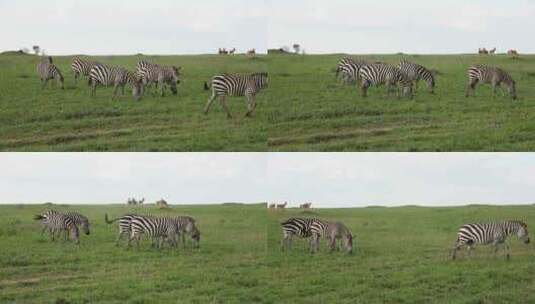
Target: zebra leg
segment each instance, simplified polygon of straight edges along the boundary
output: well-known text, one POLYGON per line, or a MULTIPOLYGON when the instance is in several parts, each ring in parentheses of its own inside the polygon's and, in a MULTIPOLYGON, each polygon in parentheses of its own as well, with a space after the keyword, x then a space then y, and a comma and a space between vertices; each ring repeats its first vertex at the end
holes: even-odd
POLYGON ((78 78, 79 74, 75 72, 74 75, 74 85, 77 86, 78 78))
POLYGON ((470 95, 475 96, 475 89, 477 85, 477 81, 470 81, 467 87, 465 97, 469 97, 470 95))
POLYGON ((370 83, 367 81, 363 81, 361 85, 361 89, 362 97, 367 97, 367 91, 369 87, 370 83))
POLYGON ((249 94, 247 95, 246 96, 247 104, 247 108, 248 110, 245 116, 248 117, 252 117, 252 114, 254 110, 255 99, 254 95, 249 94))
POLYGON ((212 95, 209 99, 205 107, 204 112, 205 115, 209 113, 208 112, 213 102, 216 98, 217 97, 215 91, 212 94, 212 95))
POLYGON ((227 114, 227 118, 231 119, 232 117, 232 115, 229 109, 226 101, 226 97, 225 95, 221 95, 220 98, 220 102, 227 114))
POLYGON ((41 90, 44 90, 46 87, 48 81, 46 78, 45 80, 41 80, 42 85, 41 86, 41 90))

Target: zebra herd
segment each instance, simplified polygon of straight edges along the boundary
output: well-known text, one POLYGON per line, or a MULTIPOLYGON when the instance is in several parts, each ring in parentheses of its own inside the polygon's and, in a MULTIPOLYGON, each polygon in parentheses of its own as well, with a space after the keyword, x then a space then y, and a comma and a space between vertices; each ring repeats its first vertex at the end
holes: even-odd
MULTIPOLYGON (((506 241, 509 237, 516 236, 526 244, 530 243, 529 231, 526 223, 516 220, 509 221, 467 224, 462 226, 458 231, 456 240, 452 251, 451 258, 455 260, 459 249, 466 247, 470 255, 475 245, 479 244, 484 245, 492 244, 494 247, 494 254, 498 252, 499 246, 503 246, 505 256, 509 259, 510 255, 510 248, 506 241)), ((314 253, 318 251, 320 238, 326 238, 329 244, 329 248, 332 253, 336 248, 336 241, 341 239, 341 244, 344 250, 348 253, 353 253, 353 236, 350 230, 341 222, 331 222, 322 220, 315 218, 291 218, 281 223, 283 237, 281 243, 281 250, 291 249, 291 244, 294 237, 310 239, 310 252, 314 253)))
MULTIPOLYGON (((345 57, 340 60, 336 68, 336 78, 341 77, 346 84, 355 83, 360 84, 362 96, 365 97, 370 86, 375 86, 386 85, 388 94, 392 94, 397 86, 398 92, 398 97, 402 96, 413 98, 413 92, 417 91, 419 81, 424 81, 427 85, 428 92, 434 95, 436 82, 436 72, 429 69, 421 65, 402 59, 397 67, 383 62, 368 62, 360 59, 356 59, 345 57)), ((494 97, 502 84, 506 86, 512 99, 516 99, 516 84, 512 77, 505 71, 500 68, 481 65, 475 65, 468 68, 468 82, 465 96, 468 97, 474 94, 477 84, 491 84, 494 97)))
MULTIPOLYGON (((133 241, 139 249, 141 237, 146 236, 152 240, 152 246, 159 249, 163 248, 166 242, 173 247, 178 247, 178 242, 182 239, 183 248, 186 246, 186 234, 191 239, 193 246, 198 249, 201 235, 200 230, 197 228, 195 219, 188 216, 166 217, 161 217, 150 215, 127 214, 117 218, 111 219, 105 213, 105 222, 109 224, 118 221, 119 227, 119 233, 115 244, 119 247, 121 239, 128 237, 127 247, 131 247, 133 241)), ((49 233, 53 241, 59 236, 63 234, 65 240, 70 238, 74 243, 79 244, 79 228, 88 236, 90 233, 90 224, 88 218, 77 212, 68 212, 64 213, 53 210, 49 210, 40 214, 34 216, 34 220, 40 220, 43 227, 42 234, 46 231, 49 233)))
MULTIPOLYGON (((95 97, 97 86, 114 86, 112 100, 117 99, 118 89, 124 96, 126 84, 131 86, 134 99, 139 100, 144 94, 145 88, 149 89, 153 85, 159 88, 161 97, 165 96, 165 91, 168 86, 173 95, 177 95, 181 67, 175 66, 165 66, 152 63, 146 60, 140 60, 137 64, 135 72, 116 66, 110 66, 94 61, 85 59, 75 56, 72 60, 71 68, 74 76, 74 83, 77 84, 79 78, 87 78, 91 96, 95 97)), ((210 82, 204 82, 204 90, 212 90, 212 94, 205 107, 203 114, 207 114, 213 102, 218 98, 229 119, 233 117, 226 102, 226 96, 246 97, 247 107, 246 117, 251 117, 256 108, 256 96, 259 91, 267 87, 268 83, 268 74, 262 71, 261 73, 239 74, 223 74, 213 76, 210 82)), ((54 65, 52 57, 43 57, 36 68, 44 90, 49 80, 54 79, 64 88, 64 79, 58 67, 54 65)))

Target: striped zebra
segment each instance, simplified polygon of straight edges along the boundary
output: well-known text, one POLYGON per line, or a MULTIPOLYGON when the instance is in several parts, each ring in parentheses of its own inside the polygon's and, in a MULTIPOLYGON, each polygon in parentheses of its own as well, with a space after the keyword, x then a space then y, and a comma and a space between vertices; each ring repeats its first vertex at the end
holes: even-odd
POLYGON ((90 223, 87 217, 77 212, 68 212, 63 214, 71 218, 75 224, 77 226, 81 227, 81 230, 87 235, 91 234, 90 233, 90 223))
POLYGON ((188 234, 192 240, 194 248, 198 248, 200 240, 200 230, 196 227, 195 222, 196 222, 194 218, 187 216, 179 216, 174 218, 179 233, 182 237, 182 242, 184 249, 186 245, 185 235, 188 234))
POLYGON ((217 75, 212 78, 210 86, 206 81, 204 84, 204 89, 208 90, 212 89, 212 94, 207 103, 204 110, 204 114, 207 114, 214 100, 219 97, 220 102, 227 114, 227 118, 233 118, 226 102, 226 96, 245 96, 247 101, 247 106, 248 110, 245 117, 251 117, 256 108, 256 94, 261 90, 268 86, 268 73, 255 73, 246 75, 235 74, 227 74, 217 75))
MULTIPOLYGON (((393 92, 394 87, 401 86, 403 95, 412 98, 412 81, 406 76, 396 67, 391 65, 380 63, 364 65, 360 70, 361 86, 362 96, 366 98, 368 88, 373 85, 378 86, 385 84, 387 85, 388 96, 393 92)), ((399 90, 398 91, 398 97, 400 97, 399 90)))
POLYGON ((360 77, 359 73, 361 68, 365 65, 370 64, 363 60, 346 57, 340 60, 337 66, 336 73, 336 77, 339 78, 342 74, 342 79, 346 84, 350 84, 356 81, 357 83, 360 82, 360 77))
POLYGON ((45 88, 49 80, 54 79, 61 87, 61 89, 64 89, 64 79, 62 74, 60 70, 53 63, 52 57, 44 57, 39 63, 37 67, 37 71, 41 81, 41 89, 45 88))
POLYGON ((471 95, 475 95, 475 89, 478 83, 487 84, 492 84, 492 89, 493 97, 495 97, 498 87, 501 87, 502 82, 508 89, 509 93, 513 100, 517 99, 516 90, 516 83, 510 75, 506 72, 500 68, 481 65, 476 65, 468 68, 468 83, 465 96, 468 97, 471 95))
MULTIPOLYGON (((294 236, 301 238, 310 238, 312 235, 311 227, 314 222, 319 220, 314 218, 291 218, 280 224, 282 225, 283 238, 281 244, 281 251, 286 249, 290 250, 292 241, 294 236)), ((312 247, 312 242, 310 244, 312 247)))
POLYGON ((435 82, 435 78, 433 73, 425 67, 415 63, 410 62, 405 59, 402 59, 399 64, 398 67, 411 81, 415 82, 415 93, 418 88, 418 82, 421 80, 426 82, 429 93, 434 94, 435 82))
POLYGON ((93 61, 91 61, 83 59, 77 56, 75 56, 72 60, 71 69, 74 75, 75 84, 77 84, 77 81, 80 76, 85 77, 89 77, 91 69, 99 62, 93 61))
POLYGON ((511 257, 509 253, 510 248, 506 241, 509 237, 515 235, 526 244, 530 243, 529 232, 527 226, 524 222, 516 220, 511 221, 468 224, 462 226, 459 230, 457 235, 457 239, 453 248, 452 259, 456 259, 456 252, 464 246, 466 246, 470 254, 473 248, 476 244, 486 245, 491 244, 494 246, 494 253, 496 254, 499 248, 499 245, 504 245, 504 252, 507 258, 511 257))
POLYGON ((335 250, 336 244, 337 239, 341 239, 343 247, 347 253, 351 254, 353 250, 353 237, 350 230, 341 222, 329 222, 317 220, 312 223, 310 228, 312 236, 311 245, 311 251, 316 253, 319 249, 319 241, 321 237, 328 239, 329 243, 329 247, 331 252, 335 250))
MULTIPOLYGON (((132 231, 131 226, 132 221, 133 217, 137 216, 139 215, 133 214, 127 214, 117 218, 109 219, 107 212, 105 215, 105 221, 107 224, 111 224, 117 221, 118 221, 119 232, 116 241, 116 245, 119 246, 121 240, 125 237, 128 239, 130 236, 132 231)), ((145 217, 149 217, 151 216, 145 215, 145 217)))
POLYGON ((167 84, 168 85, 173 95, 177 95, 177 86, 180 82, 179 78, 180 74, 181 67, 173 66, 161 66, 144 60, 140 60, 137 65, 136 72, 137 77, 142 81, 143 85, 149 88, 154 83, 158 89, 159 87, 162 98, 165 94, 165 90, 167 84))
POLYGON ((143 87, 140 80, 136 76, 135 74, 121 67, 112 67, 102 64, 95 64, 90 71, 89 82, 88 82, 91 87, 91 96, 95 96, 96 92, 96 88, 99 84, 107 87, 113 85, 114 87, 114 91, 112 99, 116 99, 119 87, 123 95, 126 84, 130 84, 132 87, 132 94, 136 100, 139 100, 143 91, 143 87))
POLYGON ((167 240, 171 246, 175 246, 179 235, 179 231, 175 220, 171 218, 165 217, 132 216, 131 225, 131 233, 128 245, 129 247, 134 240, 139 249, 139 242, 142 235, 146 235, 152 239, 156 246, 156 248, 162 248, 164 240, 167 240))
POLYGON ((60 234, 65 233, 66 237, 68 234, 76 244, 79 244, 79 232, 78 228, 74 222, 72 218, 64 214, 57 212, 49 212, 42 215, 35 215, 34 218, 36 220, 41 220, 44 226, 45 225, 51 236, 53 242, 55 239, 56 233, 60 234))

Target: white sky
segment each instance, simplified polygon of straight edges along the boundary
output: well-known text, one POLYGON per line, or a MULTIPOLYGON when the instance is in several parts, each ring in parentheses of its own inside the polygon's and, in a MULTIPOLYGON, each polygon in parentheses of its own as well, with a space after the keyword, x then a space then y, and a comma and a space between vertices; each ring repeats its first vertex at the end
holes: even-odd
POLYGON ((381 205, 390 206, 412 204, 432 206, 478 203, 493 204, 532 204, 535 200, 535 154, 438 153, 434 154, 406 153, 163 153, 2 153, 0 157, 0 203, 42 203, 48 201, 60 203, 124 203, 129 196, 144 197, 150 202, 163 198, 172 203, 184 203, 259 202, 263 201, 276 202, 289 201, 291 206, 311 200, 316 207, 351 207, 371 205, 381 205))
POLYGON ((220 47, 237 48, 239 52, 252 48, 264 52, 268 47, 275 48, 299 42, 309 53, 345 52, 350 53, 459 53, 474 52, 478 47, 497 48, 501 53, 512 47, 526 53, 535 53, 535 41, 531 39, 535 25, 535 0, 456 0, 440 1, 418 0, 328 0, 197 0, 193 1, 179 0, 95 0, 91 1, 71 0, 0 0, 0 25, 3 30, 0 42, 0 52, 39 44, 50 54, 180 54, 213 53, 220 47))

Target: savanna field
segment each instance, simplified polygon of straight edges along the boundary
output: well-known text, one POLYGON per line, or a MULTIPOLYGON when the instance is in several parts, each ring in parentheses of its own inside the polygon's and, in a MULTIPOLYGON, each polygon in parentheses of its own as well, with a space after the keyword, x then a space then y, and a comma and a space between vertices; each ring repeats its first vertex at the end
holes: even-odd
POLYGON ((507 261, 501 254, 494 256, 490 247, 478 247, 471 258, 463 250, 457 261, 450 261, 449 255, 459 228, 463 223, 518 218, 527 222, 532 234, 535 215, 535 206, 512 207, 471 206, 455 208, 423 208, 419 207, 334 209, 267 211, 264 204, 252 205, 175 206, 162 210, 149 206, 134 208, 120 205, 82 206, 8 205, 0 207, 0 303, 144 303, 155 302, 178 303, 489 303, 533 303, 535 299, 535 260, 533 244, 525 245, 513 238, 511 242, 511 259, 507 261), (201 233, 200 249, 165 248, 160 250, 152 248, 148 240, 143 240, 140 250, 114 246, 118 225, 104 223, 104 213, 117 217, 128 212, 148 213, 162 215, 189 215, 195 217, 201 233), (307 240, 295 240, 291 252, 280 252, 281 231, 279 223, 292 216, 313 217, 344 222, 354 233, 354 255, 348 255, 340 252, 328 253, 325 241, 321 242, 320 253, 309 255, 307 240), (33 215, 49 208, 65 211, 78 211, 88 216, 92 224, 90 235, 81 235, 80 247, 64 240, 53 242, 40 234, 40 224, 32 219, 33 215))
POLYGON ((112 88, 98 88, 96 98, 91 98, 85 79, 75 86, 70 66, 71 57, 54 57, 54 62, 65 75, 66 90, 48 89, 41 91, 36 69, 39 57, 27 55, 2 54, 0 58, 0 149, 4 151, 534 151, 535 144, 535 56, 523 55, 517 60, 506 56, 452 55, 437 56, 409 55, 360 56, 367 60, 396 64, 404 58, 438 71, 436 95, 428 95, 422 82, 414 100, 386 97, 386 88, 371 88, 365 100, 356 87, 345 85, 335 79, 335 67, 342 55, 271 55, 248 58, 242 55, 228 56, 209 55, 187 56, 104 56, 91 58, 106 64, 123 66, 133 71, 138 60, 144 58, 163 65, 179 65, 183 69, 177 97, 169 93, 163 98, 148 92, 140 102, 135 102, 129 92, 117 101, 111 101, 112 88), (229 103, 234 119, 228 120, 221 106, 216 101, 206 117, 202 111, 211 92, 203 90, 203 83, 218 73, 248 73, 269 71, 269 87, 258 95, 255 118, 243 118, 246 110, 244 97, 230 98, 229 103), (492 98, 490 85, 478 87, 475 98, 464 98, 467 80, 466 71, 471 64, 485 64, 498 66, 509 72, 516 81, 519 100, 513 101, 504 93, 492 98))

